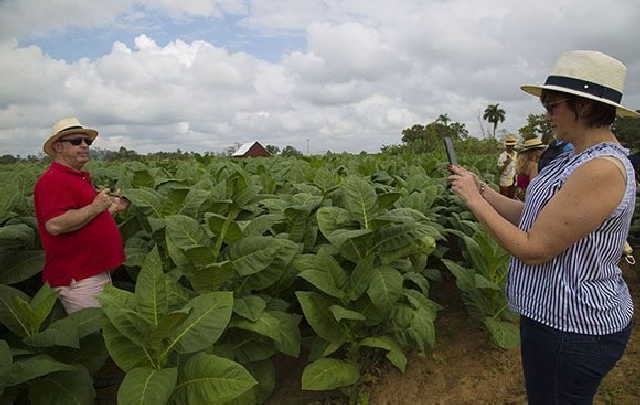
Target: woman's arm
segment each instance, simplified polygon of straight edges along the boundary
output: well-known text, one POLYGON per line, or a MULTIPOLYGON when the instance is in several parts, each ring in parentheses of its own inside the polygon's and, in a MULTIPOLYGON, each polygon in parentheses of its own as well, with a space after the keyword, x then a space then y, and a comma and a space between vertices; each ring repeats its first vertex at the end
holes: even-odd
POLYGON ((580 239, 598 227, 611 213, 617 206, 623 197, 625 189, 625 180, 613 163, 600 159, 594 159, 575 170, 563 186, 542 210, 529 232, 521 230, 499 214, 490 203, 479 195, 473 176, 457 167, 451 169, 454 174, 449 178, 452 182, 452 190, 461 196, 479 221, 485 225, 502 247, 524 262, 530 264, 538 264, 551 260, 580 239))
POLYGON ((487 202, 495 209, 500 216, 504 217, 507 221, 516 226, 519 224, 523 208, 523 202, 519 200, 509 198, 499 193, 487 186, 482 195, 487 202))

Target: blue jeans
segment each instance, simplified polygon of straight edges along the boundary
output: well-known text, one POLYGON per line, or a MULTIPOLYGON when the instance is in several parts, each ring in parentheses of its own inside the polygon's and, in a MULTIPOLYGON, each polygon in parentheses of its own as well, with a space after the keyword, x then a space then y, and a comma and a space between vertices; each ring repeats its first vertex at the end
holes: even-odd
POLYGON ((622 331, 608 335, 589 335, 564 332, 544 325, 521 315, 520 329, 521 335, 521 356, 529 405, 550 405, 591 404, 602 379, 614 366, 623 354, 631 333, 631 323, 622 331))

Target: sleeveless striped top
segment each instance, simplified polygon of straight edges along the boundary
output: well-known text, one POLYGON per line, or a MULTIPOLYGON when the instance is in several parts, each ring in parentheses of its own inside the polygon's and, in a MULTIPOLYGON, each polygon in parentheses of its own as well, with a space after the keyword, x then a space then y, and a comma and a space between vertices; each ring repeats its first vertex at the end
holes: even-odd
POLYGON ((562 186, 576 168, 597 157, 612 156, 620 160, 626 170, 626 189, 623 199, 613 212, 601 225, 553 259, 545 263, 532 265, 524 263, 515 257, 511 259, 506 289, 509 306, 512 310, 543 324, 567 332, 596 335, 602 335, 618 332, 628 325, 633 315, 633 303, 620 269, 618 265, 633 215, 636 189, 634 168, 626 157, 628 150, 616 143, 599 143, 578 154, 572 151, 561 154, 535 177, 528 187, 519 228, 528 231, 536 220, 539 213, 562 186))

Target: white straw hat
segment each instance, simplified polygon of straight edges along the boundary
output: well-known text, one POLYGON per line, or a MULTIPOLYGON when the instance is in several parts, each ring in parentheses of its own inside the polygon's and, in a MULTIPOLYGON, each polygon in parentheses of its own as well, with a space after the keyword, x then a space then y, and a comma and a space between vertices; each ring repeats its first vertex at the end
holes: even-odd
POLYGON ((544 89, 574 94, 580 97, 601 102, 615 106, 618 115, 629 118, 640 118, 640 113, 625 107, 621 104, 626 73, 626 68, 622 62, 601 52, 584 50, 566 51, 560 56, 548 78, 542 86, 534 85, 522 85, 520 89, 535 96, 540 97, 544 89))
POLYGON ((83 134, 88 136, 92 141, 98 135, 98 131, 83 127, 77 118, 73 117, 60 120, 53 125, 52 133, 43 145, 43 151, 48 155, 52 157, 55 155, 52 144, 62 136, 70 134, 83 134))
POLYGON ((523 152, 528 150, 535 149, 542 149, 547 147, 547 145, 543 144, 541 139, 537 137, 536 138, 532 138, 527 140, 523 143, 521 151, 523 152))

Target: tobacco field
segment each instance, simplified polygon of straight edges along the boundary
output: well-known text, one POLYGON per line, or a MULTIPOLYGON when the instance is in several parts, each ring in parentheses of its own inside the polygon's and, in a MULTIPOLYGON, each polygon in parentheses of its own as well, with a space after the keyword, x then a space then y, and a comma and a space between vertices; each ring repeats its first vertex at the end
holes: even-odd
MULTIPOLYGON (((93 404, 96 394, 91 381, 107 360, 126 373, 117 393, 118 404, 261 404, 268 400, 277 385, 275 359, 287 356, 305 362, 300 384, 306 391, 338 391, 351 403, 367 403, 360 389, 366 369, 374 358, 404 372, 408 353, 430 354, 439 335, 434 323, 443 307, 430 296, 444 276, 453 277, 470 319, 484 327, 494 347, 511 348, 518 345, 517 317, 506 308, 504 285, 509 257, 485 232, 446 187, 446 158, 438 155, 333 155, 282 158, 278 157, 234 160, 218 157, 199 159, 87 164, 95 186, 121 189, 132 205, 116 219, 126 245, 127 262, 113 273, 114 282, 99 298, 103 308, 91 308, 66 316, 53 290, 39 280, 44 261, 33 210, 32 191, 38 175, 47 167, 43 164, 13 164, 0 167, 0 403, 67 404, 93 404)), ((495 156, 464 154, 460 161, 491 184, 495 181, 495 156)))

